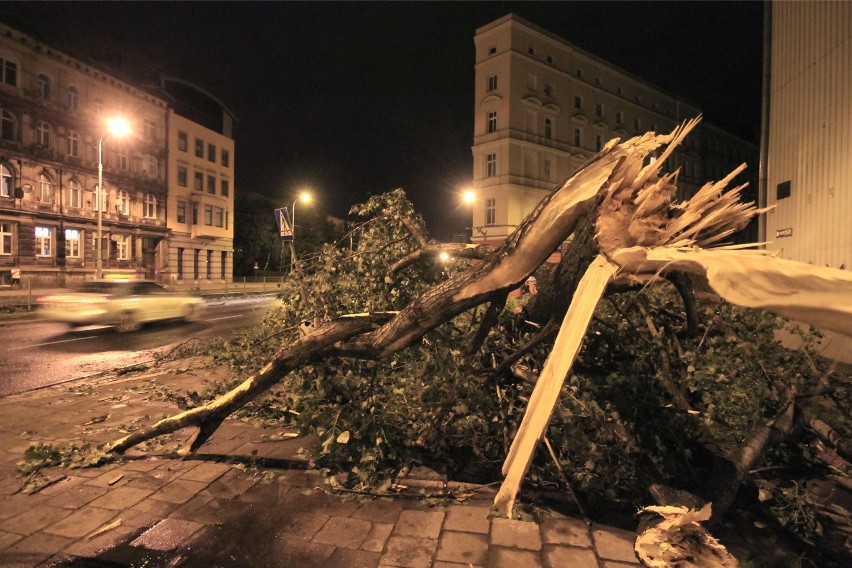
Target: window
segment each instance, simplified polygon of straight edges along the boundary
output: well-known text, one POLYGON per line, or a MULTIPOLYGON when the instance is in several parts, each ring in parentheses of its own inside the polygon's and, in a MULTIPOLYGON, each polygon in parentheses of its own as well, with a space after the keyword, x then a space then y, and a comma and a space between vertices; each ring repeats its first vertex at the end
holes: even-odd
POLYGON ((130 255, 131 246, 130 245, 130 235, 116 235, 116 251, 118 260, 128 260, 131 258, 130 255))
POLYGON ((73 208, 82 208, 82 190, 80 184, 75 180, 70 180, 68 185, 67 194, 67 206, 73 208))
POLYGON ((79 105, 79 93, 77 88, 73 86, 69 86, 67 89, 67 105, 70 110, 77 110, 79 105))
POLYGON ((37 77, 39 93, 40 98, 44 100, 50 100, 50 89, 51 83, 49 78, 46 74, 40 73, 37 77))
POLYGON ((69 258, 80 258, 80 250, 81 234, 79 230, 75 229, 65 229, 66 257, 69 258))
POLYGON ((44 148, 50 148, 50 144, 51 128, 49 124, 43 121, 38 121, 36 127, 36 144, 44 148))
POLYGON ((544 159, 543 164, 543 176, 545 181, 552 181, 552 174, 553 176, 552 167, 552 161, 549 159, 544 159))
POLYGON ((46 174, 40 174, 38 178, 38 190, 36 194, 36 199, 42 203, 53 204, 53 190, 52 181, 46 174))
POLYGON ((130 200, 128 192, 125 190, 119 190, 116 195, 116 201, 115 208, 117 213, 124 215, 129 215, 130 211, 130 200))
POLYGON ((582 144, 582 132, 580 128, 575 128, 574 131, 574 145, 577 146, 581 146, 582 144))
POLYGON ((48 227, 35 226, 35 242, 36 256, 41 257, 50 257, 52 254, 52 229, 48 227))
POLYGON ((213 206, 209 204, 204 204, 204 225, 209 226, 213 226, 213 206))
POLYGON ((226 278, 226 271, 227 255, 227 251, 221 251, 220 256, 220 262, 221 278, 224 279, 226 278))
POLYGON ((791 181, 787 180, 776 185, 776 199, 779 200, 791 197, 791 181))
POLYGON ((195 143, 195 156, 201 158, 205 157, 204 156, 204 141, 200 139, 196 138, 195 143))
POLYGON ((108 188, 105 187, 103 192, 99 192, 99 186, 95 185, 92 191, 92 198, 91 202, 93 211, 98 211, 98 196, 100 193, 100 201, 103 208, 102 209, 103 211, 107 211, 109 200, 108 192, 108 188))
POLYGON ((622 111, 617 111, 616 114, 616 124, 618 125, 622 125, 624 120, 624 115, 622 111))
POLYGON ((187 187, 188 181, 188 174, 186 166, 178 165, 177 170, 177 182, 179 186, 183 187, 187 187))
POLYGON ((528 47, 528 53, 531 55, 535 55, 536 53, 536 51, 534 47, 528 47))
POLYGON ((186 152, 188 148, 188 136, 186 132, 178 131, 178 140, 177 147, 178 145, 178 150, 186 152))
POLYGON ((553 122, 552 118, 546 117, 544 123, 544 134, 545 138, 549 139, 553 139, 553 122))
POLYGON ((492 133, 496 132, 497 128, 497 111, 489 111, 487 114, 487 124, 486 133, 492 133))
POLYGON ((207 250, 206 261, 206 277, 208 280, 212 278, 212 260, 213 250, 207 250))
POLYGON ((177 203, 177 223, 186 223, 186 208, 187 202, 180 200, 177 203))
POLYGON ((17 64, 5 59, 0 59, 0 74, 2 74, 2 83, 12 86, 17 86, 17 64))
POLYGON ((488 53, 489 55, 493 55, 496 54, 497 50, 498 49, 494 46, 493 46, 489 48, 488 53))
POLYGON ((156 141, 157 137, 157 127, 156 122, 150 119, 143 119, 143 134, 146 140, 151 141, 156 141))
POLYGON ((552 64, 554 63, 554 59, 552 55, 547 55, 546 58, 547 63, 552 64))
POLYGON ((177 250, 177 278, 182 281, 183 278, 183 263, 184 249, 179 247, 177 250))
POLYGON ((595 141, 596 151, 600 151, 603 145, 602 138, 603 137, 599 134, 595 136, 595 141))
POLYGON ((487 86, 486 90, 487 92, 491 92, 496 91, 497 87, 497 75, 492 75, 487 78, 487 86))
POLYGON ((582 98, 580 95, 576 95, 574 99, 574 105, 575 109, 581 110, 582 108, 582 98))
POLYGON ((556 89, 554 85, 552 84, 545 84, 544 91, 545 96, 548 97, 555 97, 555 93, 556 89))
POLYGON ((216 146, 212 144, 208 144, 207 151, 207 155, 208 161, 215 163, 216 161, 216 146))
POLYGON ((200 252, 197 248, 193 252, 193 278, 197 281, 199 278, 199 260, 200 252))
POLYGON ((210 194, 216 194, 216 176, 209 174, 207 176, 207 192, 210 194))
POLYGON ((146 193, 143 204, 143 217, 150 219, 156 219, 157 215, 157 200, 155 195, 151 193, 146 193))
POLYGON ((227 209, 226 209, 224 213, 225 217, 224 221, 224 225, 227 230, 228 227, 229 217, 229 213, 227 209))
POLYGON ((79 157, 80 135, 77 131, 69 131, 67 138, 67 153, 69 157, 79 157))
POLYGON ((229 151, 225 149, 220 150, 221 160, 221 165, 225 167, 229 167, 229 151))
POLYGON ((14 115, 10 111, 3 110, 0 114, 0 138, 9 141, 15 141, 16 137, 16 120, 14 115))
POLYGON ((0 255, 12 255, 13 233, 13 223, 4 222, 0 224, 0 255))
POLYGON ((494 225, 496 222, 496 198, 487 198, 485 205, 485 225, 494 225))
POLYGON ((224 197, 228 197, 229 195, 229 180, 225 179, 221 179, 220 185, 221 191, 221 196, 224 197))
POLYGON ((639 118, 635 118, 634 121, 634 129, 638 131, 641 130, 641 119, 639 118))
POLYGON ((223 209, 217 206, 214 210, 214 225, 219 228, 223 227, 223 209))
POLYGON ((194 189, 199 191, 203 191, 204 175, 202 172, 196 171, 194 173, 194 189))
POLYGON ((123 148, 119 148, 116 153, 118 164, 118 168, 123 171, 127 171, 129 168, 129 159, 127 150, 123 148))
POLYGON ((577 69, 576 71, 576 75, 578 78, 582 78, 583 77, 583 73, 582 69, 577 69))
POLYGON ((602 104, 598 103, 597 105, 596 103, 596 116, 601 117, 603 117, 604 109, 602 104))
POLYGON ((0 164, 0 197, 14 197, 14 177, 11 169, 4 164, 0 164))
POLYGON ((197 225, 199 216, 198 215, 198 204, 193 202, 192 207, 192 223, 193 225, 197 225))
POLYGON ((103 112, 103 102, 101 98, 95 98, 93 101, 93 111, 95 115, 101 115, 103 112))
POLYGON ((495 177, 497 174, 497 158, 496 154, 492 153, 486 155, 486 177, 495 177))

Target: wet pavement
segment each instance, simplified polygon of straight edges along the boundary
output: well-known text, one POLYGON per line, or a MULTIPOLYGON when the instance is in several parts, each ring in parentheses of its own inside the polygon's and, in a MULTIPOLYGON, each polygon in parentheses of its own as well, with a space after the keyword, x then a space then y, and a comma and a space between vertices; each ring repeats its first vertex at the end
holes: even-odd
POLYGON ((225 368, 208 367, 203 359, 176 361, 130 376, 84 380, 0 399, 0 535, 0 567, 70 566, 89 567, 215 567, 372 568, 531 567, 621 568, 640 565, 632 552, 633 533, 564 516, 552 511, 539 511, 538 522, 490 517, 495 488, 445 482, 406 480, 410 493, 380 498, 335 493, 317 471, 312 470, 303 450, 316 440, 297 437, 292 429, 266 427, 229 418, 197 454, 182 460, 175 451, 193 434, 188 429, 130 450, 122 461, 94 468, 45 468, 32 477, 18 474, 15 467, 33 442, 60 445, 109 442, 140 425, 179 411, 162 393, 203 389, 205 380, 227 375, 225 368))

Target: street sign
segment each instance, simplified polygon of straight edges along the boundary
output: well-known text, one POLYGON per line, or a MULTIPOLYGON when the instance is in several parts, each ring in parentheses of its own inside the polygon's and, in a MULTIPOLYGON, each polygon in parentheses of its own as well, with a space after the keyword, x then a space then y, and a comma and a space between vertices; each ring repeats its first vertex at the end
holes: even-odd
POLYGON ((275 216, 279 231, 280 238, 284 242, 292 242, 294 238, 292 228, 292 226, 289 213, 287 208, 283 207, 275 210, 275 216))

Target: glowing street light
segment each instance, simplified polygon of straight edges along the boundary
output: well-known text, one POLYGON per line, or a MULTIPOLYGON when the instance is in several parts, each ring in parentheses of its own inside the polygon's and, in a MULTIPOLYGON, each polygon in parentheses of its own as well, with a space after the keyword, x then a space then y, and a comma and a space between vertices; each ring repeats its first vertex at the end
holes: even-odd
POLYGON ((103 158, 102 154, 103 142, 106 135, 110 134, 116 137, 122 137, 127 135, 130 131, 129 123, 124 119, 120 117, 114 117, 106 120, 107 132, 100 137, 98 143, 98 185, 96 195, 96 202, 98 215, 97 220, 96 261, 96 278, 100 280, 103 276, 102 263, 102 223, 103 209, 105 205, 103 186, 103 158))
POLYGON ((465 190, 462 195, 462 201, 467 204, 473 204, 476 199, 476 193, 472 190, 465 190))
POLYGON ((297 262, 295 248, 295 231, 296 227, 295 218, 296 203, 300 201, 305 204, 309 204, 312 200, 312 196, 310 192, 306 191, 302 191, 292 205, 291 212, 291 231, 294 238, 290 241, 291 253, 291 271, 294 270, 297 262))

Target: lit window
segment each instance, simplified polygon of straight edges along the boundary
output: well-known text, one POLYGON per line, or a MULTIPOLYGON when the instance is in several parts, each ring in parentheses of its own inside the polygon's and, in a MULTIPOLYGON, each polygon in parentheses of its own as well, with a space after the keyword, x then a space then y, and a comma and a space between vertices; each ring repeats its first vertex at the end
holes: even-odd
POLYGON ((143 217, 150 219, 156 219, 157 215, 157 200, 155 195, 151 193, 147 193, 145 196, 143 206, 143 217))
POLYGON ((80 184, 75 180, 71 180, 68 185, 67 196, 67 206, 73 208, 80 208, 82 205, 82 190, 80 184))
POLYGON ((13 233, 13 223, 4 222, 0 224, 0 255, 12 255, 13 233))
POLYGON ((492 133, 496 132, 497 128, 497 111, 489 111, 487 114, 487 130, 486 128, 487 133, 492 133))
POLYGON ((0 74, 3 83, 12 86, 17 86, 17 64, 5 59, 0 59, 0 74))
POLYGON ((73 157, 79 157, 80 135, 77 131, 69 131, 67 138, 67 152, 68 156, 73 157))
POLYGON ((0 138, 9 141, 15 141, 16 133, 16 120, 14 115, 8 111, 4 110, 0 114, 0 138))
POLYGON ((123 215, 129 215, 130 211, 130 200, 128 192, 125 190, 119 190, 116 195, 116 205, 115 203, 116 212, 123 215))
POLYGON ((116 251, 118 260, 128 260, 131 258, 130 255, 131 247, 130 245, 131 239, 130 235, 116 235, 116 251))
POLYGON ((488 198, 485 203, 485 225, 494 225, 496 222, 496 198, 488 198))
POLYGON ((35 244, 36 256, 41 257, 50 257, 52 254, 52 229, 48 227, 43 227, 37 226, 35 229, 35 244))
POLYGON ((79 230, 73 229, 65 229, 66 257, 71 258, 80 258, 80 250, 81 234, 79 230))
POLYGON ((186 132, 178 132, 178 150, 186 152, 188 148, 188 136, 186 132))
POLYGON ((492 75, 487 78, 487 92, 491 92, 496 91, 497 87, 497 75, 492 75))
POLYGON ((14 185, 14 177, 12 171, 4 164, 0 164, 0 197, 13 197, 14 195, 13 191, 14 185))
POLYGON ((495 177, 497 174, 497 158, 496 154, 486 154, 486 177, 495 177))
POLYGON ((37 76, 39 87, 39 96, 44 100, 50 100, 50 88, 51 84, 48 76, 42 73, 37 76))
POLYGON ((50 148, 51 128, 49 124, 43 121, 39 121, 36 126, 36 144, 37 144, 44 148, 50 148))
POLYGON ((67 90, 67 105, 70 110, 77 110, 79 105, 79 93, 77 88, 73 86, 69 86, 67 90))

